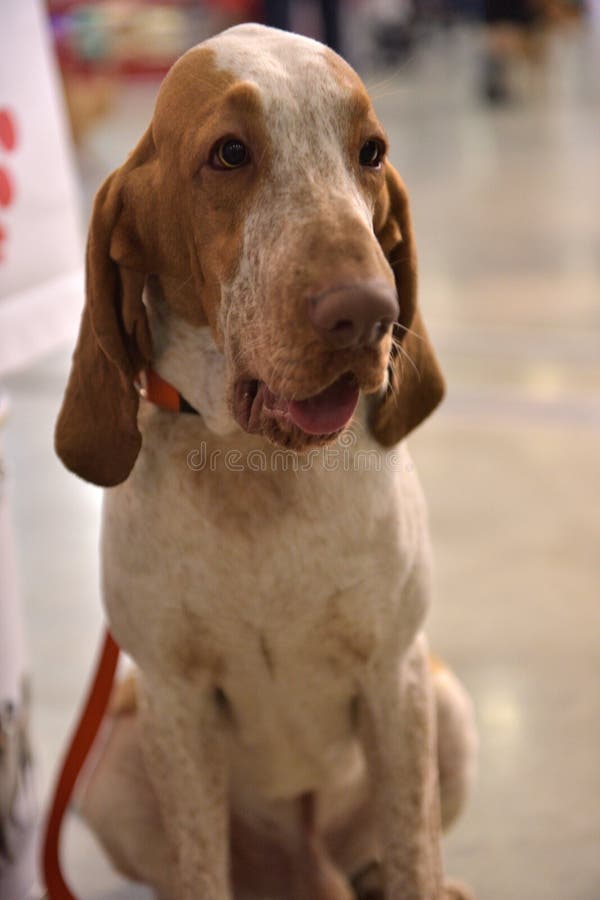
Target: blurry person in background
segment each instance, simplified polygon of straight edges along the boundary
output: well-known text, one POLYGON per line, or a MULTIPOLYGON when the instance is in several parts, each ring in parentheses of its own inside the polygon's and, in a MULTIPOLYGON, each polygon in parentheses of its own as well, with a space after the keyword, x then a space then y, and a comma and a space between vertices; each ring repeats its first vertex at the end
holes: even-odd
POLYGON ((397 65, 405 61, 414 49, 417 12, 417 5, 415 0, 377 0, 369 5, 373 15, 372 35, 375 43, 378 63, 384 65, 397 65))
MULTIPOLYGON (((323 27, 322 40, 337 53, 343 55, 340 36, 339 0, 318 0, 321 12, 323 27)), ((291 0, 264 0, 264 21, 266 25, 286 30, 291 30, 291 0)))
POLYGON ((513 71, 519 61, 524 62, 530 70, 541 70, 546 61, 546 53, 549 30, 554 27, 564 27, 580 18, 582 6, 580 0, 484 0, 483 9, 485 25, 485 49, 482 82, 482 92, 484 99, 493 104, 507 103, 514 98, 513 71))
POLYGON ((511 92, 509 84, 509 72, 511 63, 517 55, 525 50, 525 45, 531 42, 533 34, 540 29, 543 17, 542 0, 484 0, 483 10, 486 27, 486 43, 483 67, 483 80, 482 89, 484 98, 491 103, 505 103, 511 99, 511 92))

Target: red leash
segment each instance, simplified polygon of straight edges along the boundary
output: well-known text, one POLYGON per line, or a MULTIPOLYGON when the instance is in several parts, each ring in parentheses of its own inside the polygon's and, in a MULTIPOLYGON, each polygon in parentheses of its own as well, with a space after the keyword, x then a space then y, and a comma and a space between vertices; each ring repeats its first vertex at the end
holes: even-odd
POLYGON ((62 874, 60 862, 60 838, 62 823, 70 801, 76 782, 103 720, 109 701, 119 656, 119 648, 107 628, 95 674, 81 715, 63 763, 46 823, 42 856, 43 877, 49 900, 76 900, 65 881, 62 874))

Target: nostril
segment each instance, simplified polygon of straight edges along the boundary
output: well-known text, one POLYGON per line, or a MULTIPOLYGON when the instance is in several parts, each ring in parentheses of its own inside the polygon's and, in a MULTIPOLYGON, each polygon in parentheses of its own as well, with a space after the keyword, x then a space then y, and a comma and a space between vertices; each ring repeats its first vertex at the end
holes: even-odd
POLYGON ((346 319, 335 322, 329 331, 340 337, 346 336, 354 338, 355 330, 355 323, 346 319))
POLYGON ((393 321, 389 319, 382 319, 375 323, 370 336, 370 343, 375 344, 380 342, 388 333, 393 325, 393 321))

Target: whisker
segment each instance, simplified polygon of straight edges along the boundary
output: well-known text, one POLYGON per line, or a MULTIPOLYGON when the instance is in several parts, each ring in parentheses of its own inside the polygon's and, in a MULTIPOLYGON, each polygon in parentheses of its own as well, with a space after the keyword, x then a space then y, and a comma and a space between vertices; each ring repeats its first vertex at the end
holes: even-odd
POLYGON ((371 84, 367 83, 366 86, 369 94, 372 99, 377 99, 378 96, 376 92, 385 88, 401 74, 402 70, 402 64, 399 64, 389 75, 371 84))
MULTIPOLYGON (((407 334, 409 334, 419 340, 421 341, 425 340, 423 336, 399 322, 395 322, 392 328, 399 328, 403 330, 407 334)), ((392 341, 394 344, 397 340, 392 331, 392 341)))
POLYGON ((410 256, 409 252, 404 254, 394 259, 389 258, 389 264, 392 268, 400 263, 410 261, 410 256))
POLYGON ((398 345, 398 349, 400 353, 400 360, 405 359, 409 362, 413 369, 419 381, 421 380, 421 374, 416 364, 410 355, 402 345, 398 345))
POLYGON ((381 93, 371 94, 371 98, 373 102, 374 102, 396 96, 403 91, 407 89, 407 84, 402 84, 392 90, 381 93))
POLYGON ((174 294, 176 294, 180 292, 189 282, 193 280, 193 274, 192 272, 189 276, 174 289, 174 294))
POLYGON ((366 432, 365 424, 358 418, 354 418, 352 422, 351 431, 354 431, 357 435, 357 437, 362 434, 363 436, 366 432))
POLYGON ((257 163, 257 165, 259 168, 267 152, 267 146, 265 146, 261 155, 257 163))

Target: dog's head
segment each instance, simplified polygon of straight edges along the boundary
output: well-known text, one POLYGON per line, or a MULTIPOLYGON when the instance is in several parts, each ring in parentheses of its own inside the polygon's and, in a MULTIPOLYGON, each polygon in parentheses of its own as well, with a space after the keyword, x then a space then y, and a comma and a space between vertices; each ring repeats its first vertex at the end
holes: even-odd
POLYGON ((86 479, 106 486, 126 480, 139 451, 137 372, 151 364, 156 354, 142 292, 151 282, 160 293, 163 310, 189 334, 210 334, 224 364, 228 409, 241 428, 298 451, 334 438, 350 421, 360 393, 371 394, 370 429, 384 446, 397 442, 439 403, 444 385, 416 306, 416 262, 406 189, 387 159, 387 140, 359 77, 331 50, 311 40, 254 25, 235 27, 187 52, 171 69, 159 92, 152 123, 124 165, 110 176, 96 196, 87 249, 87 296, 73 366, 57 428, 56 449, 67 466, 86 479))

